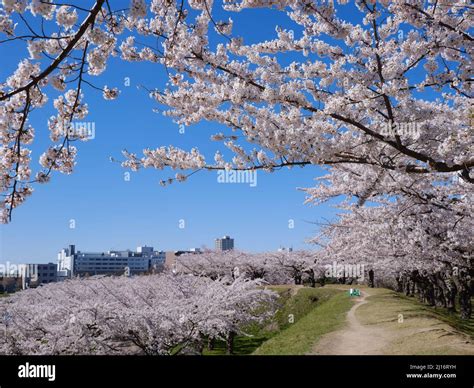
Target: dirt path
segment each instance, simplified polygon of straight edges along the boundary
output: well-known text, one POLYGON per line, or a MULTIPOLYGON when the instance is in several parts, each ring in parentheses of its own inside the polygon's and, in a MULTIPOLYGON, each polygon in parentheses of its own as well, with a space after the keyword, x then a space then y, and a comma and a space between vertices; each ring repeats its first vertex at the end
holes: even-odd
POLYGON ((314 347, 311 354, 338 355, 372 355, 383 354, 383 348, 387 346, 395 337, 394 333, 383 328, 363 325, 357 319, 355 313, 358 308, 367 303, 366 298, 369 294, 363 290, 361 297, 355 299, 355 304, 349 311, 347 315, 347 325, 342 329, 325 335, 321 339, 314 347))

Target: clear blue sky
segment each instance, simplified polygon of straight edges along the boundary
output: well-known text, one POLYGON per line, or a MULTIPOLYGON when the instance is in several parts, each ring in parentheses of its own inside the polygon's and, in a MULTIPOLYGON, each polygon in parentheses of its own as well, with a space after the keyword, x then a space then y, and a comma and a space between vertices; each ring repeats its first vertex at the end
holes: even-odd
MULTIPOLYGON (((125 171, 119 164, 108 161, 110 156, 120 158, 122 149, 140 153, 143 148, 173 144, 188 149, 196 146, 210 156, 220 144, 208 141, 208 135, 227 130, 213 123, 204 123, 186 129, 186 134, 180 134, 178 126, 169 119, 151 111, 155 106, 138 84, 151 88, 165 84, 165 72, 160 66, 142 63, 127 63, 114 59, 110 63, 104 76, 87 78, 98 85, 118 86, 123 91, 117 101, 104 101, 99 93, 89 88, 84 89, 91 113, 86 120, 95 122, 96 138, 87 142, 75 144, 79 149, 75 173, 69 176, 56 173, 49 184, 36 186, 34 194, 26 203, 15 210, 11 224, 1 226, 0 261, 24 262, 55 261, 57 252, 69 244, 75 244, 80 251, 134 248, 138 245, 152 245, 157 249, 170 250, 204 246, 213 247, 214 239, 225 234, 234 237, 238 249, 255 251, 276 250, 280 245, 298 248, 311 247, 304 242, 316 233, 317 226, 311 222, 333 217, 336 210, 326 205, 315 208, 303 204, 306 195, 296 188, 313 186, 313 178, 322 173, 317 167, 281 171, 271 174, 259 172, 257 188, 243 184, 218 184, 215 173, 201 172, 185 183, 176 183, 164 188, 159 185, 159 180, 172 175, 170 171, 147 170, 132 174, 129 183, 123 179, 125 171), (130 77, 131 87, 123 87, 125 77, 130 77), (185 229, 179 229, 179 220, 185 220, 185 229), (295 224, 294 230, 288 227, 290 218, 295 224), (76 228, 70 229, 70 220, 75 220, 76 228)), ((275 37, 275 24, 292 29, 289 19, 281 13, 262 10, 253 10, 231 15, 235 22, 234 33, 244 36, 246 43, 275 37)), ((51 98, 46 108, 33 113, 31 122, 37 132, 32 154, 33 166, 37 169, 39 156, 50 142, 46 119, 54 112, 51 98)), ((14 44, 0 45, 0 75, 2 80, 15 69, 19 58, 26 55, 26 47, 14 44)))

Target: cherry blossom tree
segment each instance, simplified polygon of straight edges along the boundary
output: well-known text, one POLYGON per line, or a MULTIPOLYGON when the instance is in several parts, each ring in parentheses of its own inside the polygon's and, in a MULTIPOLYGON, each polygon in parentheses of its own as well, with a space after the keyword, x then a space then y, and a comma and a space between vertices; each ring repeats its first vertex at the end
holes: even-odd
POLYGON ((317 279, 323 276, 323 268, 319 260, 318 254, 316 252, 304 251, 280 251, 272 254, 271 253, 273 264, 277 269, 277 271, 284 273, 287 277, 293 281, 295 285, 302 285, 304 280, 306 280, 310 283, 311 287, 315 287, 317 279))
POLYGON ((177 257, 175 270, 179 273, 185 273, 197 276, 204 276, 214 280, 220 278, 232 279, 238 277, 240 274, 239 269, 240 263, 246 259, 247 253, 235 250, 219 251, 206 250, 198 254, 185 254, 177 257))
POLYGON ((30 56, 19 61, 17 68, 0 86, 1 184, 4 195, 1 207, 3 222, 32 192, 34 183, 48 182, 52 171, 72 173, 77 148, 74 143, 85 136, 70 130, 72 123, 88 114, 85 87, 102 93, 105 99, 117 98, 119 90, 90 80, 105 72, 110 55, 132 62, 151 62, 167 70, 168 83, 162 90, 148 86, 149 93, 166 115, 185 126, 203 121, 221 123, 227 129, 211 138, 224 144, 210 160, 196 148, 185 150, 172 146, 145 149, 140 157, 137 152, 124 151, 124 167, 133 168, 178 169, 175 177, 162 182, 183 181, 195 171, 227 169, 274 171, 283 167, 325 165, 340 173, 338 179, 343 183, 348 169, 358 169, 361 177, 358 188, 345 185, 345 194, 355 191, 362 197, 387 190, 387 182, 404 187, 411 176, 444 179, 458 177, 468 184, 473 184, 473 144, 470 124, 472 83, 472 13, 464 0, 437 1, 371 0, 340 1, 306 0, 227 0, 215 3, 211 0, 151 0, 132 0, 127 10, 113 9, 111 1, 99 0, 88 9, 83 3, 63 5, 51 1, 3 0, 0 15, 0 44, 27 46, 30 56), (233 34, 233 15, 243 10, 262 7, 285 13, 294 30, 276 26, 274 36, 264 41, 249 44, 245 37, 233 34), (28 146, 33 141, 35 129, 30 125, 30 113, 45 106, 52 87, 63 93, 52 102, 58 113, 49 119, 48 129, 53 143, 40 157, 41 170, 33 174, 28 146), (349 21, 342 15, 346 10, 354 15, 349 21))

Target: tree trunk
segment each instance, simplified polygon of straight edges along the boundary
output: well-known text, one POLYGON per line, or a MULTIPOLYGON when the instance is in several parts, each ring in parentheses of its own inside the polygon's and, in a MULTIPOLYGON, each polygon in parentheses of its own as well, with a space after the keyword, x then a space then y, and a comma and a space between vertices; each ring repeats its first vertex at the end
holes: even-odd
POLYGON ((316 281, 314 271, 315 270, 311 269, 307 271, 307 272, 309 276, 310 286, 313 288, 317 287, 316 286, 316 281))
POLYGON ((470 291, 468 287, 464 288, 464 287, 459 290, 459 299, 460 309, 461 319, 463 319, 467 320, 471 318, 472 310, 471 300, 471 296, 470 291))
POLYGON ((426 303, 430 306, 434 306, 435 304, 434 288, 432 283, 427 279, 426 280, 425 291, 425 295, 426 303))
POLYGON ((301 274, 297 273, 299 274, 295 274, 294 278, 295 284, 296 285, 301 285, 302 279, 302 278, 301 274))
POLYGON ((438 307, 446 307, 446 300, 443 289, 436 284, 435 286, 434 284, 434 292, 435 306, 438 307))
POLYGON ((406 287, 405 292, 406 296, 414 296, 414 289, 415 285, 413 279, 412 281, 412 277, 407 277, 406 282, 406 287))
POLYGON ((409 284, 409 296, 413 297, 415 296, 416 284, 419 279, 419 274, 417 270, 413 270, 411 276, 411 281, 409 284))
POLYGON ((231 331, 228 335, 226 339, 226 352, 228 355, 232 355, 234 351, 234 344, 235 332, 231 331))
POLYGON ((460 311, 461 319, 470 319, 472 311, 471 298, 470 286, 469 282, 470 280, 466 270, 461 269, 458 275, 453 276, 453 280, 455 281, 457 288, 459 299, 460 311))
POLYGON ((324 286, 326 282, 326 278, 324 274, 323 274, 321 278, 319 279, 319 283, 322 288, 324 286))
POLYGON ((410 292, 410 280, 408 276, 405 276, 404 281, 404 291, 406 296, 409 296, 410 292))
POLYGON ((205 346, 205 339, 202 335, 196 344, 196 350, 198 354, 199 355, 203 355, 204 350, 205 346))
POLYGON ((446 302, 446 307, 450 312, 454 312, 456 311, 455 302, 457 294, 457 289, 455 283, 451 280, 449 279, 445 282, 446 286, 445 296, 446 302))
POLYGON ((396 291, 400 293, 404 292, 403 291, 403 282, 401 276, 398 276, 395 278, 397 285, 396 291))
POLYGON ((374 288, 375 287, 374 280, 374 272, 371 268, 368 273, 369 275, 369 280, 368 285, 370 288, 374 288))
POLYGON ((215 346, 215 338, 211 337, 209 337, 208 340, 207 348, 211 351, 214 350, 215 346))
POLYGON ((435 293, 436 305, 439 306, 446 308, 448 307, 448 300, 447 296, 449 292, 448 288, 441 274, 442 273, 437 272, 434 276, 435 286, 435 293))

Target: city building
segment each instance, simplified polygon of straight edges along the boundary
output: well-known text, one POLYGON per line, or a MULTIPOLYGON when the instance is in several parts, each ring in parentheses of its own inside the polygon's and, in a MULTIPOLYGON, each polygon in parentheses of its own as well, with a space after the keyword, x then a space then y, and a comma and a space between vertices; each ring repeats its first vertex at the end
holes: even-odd
POLYGON ((154 249, 153 247, 149 247, 145 245, 146 246, 141 246, 137 247, 136 252, 147 256, 147 255, 149 256, 153 254, 154 249))
POLYGON ((165 265, 166 256, 166 252, 162 251, 152 251, 151 253, 149 266, 152 271, 153 269, 153 272, 159 272, 163 270, 165 265))
POLYGON ((45 284, 57 281, 57 265, 53 263, 42 264, 33 264, 18 264, 18 274, 22 281, 22 289, 39 286, 41 284, 45 284))
POLYGON ((57 262, 58 262, 57 268, 58 274, 58 280, 61 280, 72 277, 71 273, 74 265, 74 257, 76 253, 75 250, 75 245, 69 245, 69 247, 61 250, 58 254, 57 262))
POLYGON ((215 241, 215 249, 218 251, 223 251, 230 250, 234 249, 234 239, 229 236, 225 236, 222 238, 217 238, 215 241))
POLYGON ((120 251, 96 252, 86 252, 76 251, 75 246, 71 244, 69 247, 60 251, 58 255, 58 273, 61 278, 68 278, 78 276, 88 276, 105 274, 108 275, 118 275, 123 274, 127 271, 131 274, 138 274, 147 272, 152 269, 159 270, 163 268, 165 260, 165 252, 159 251, 154 251, 152 247, 142 246, 137 248, 136 253, 130 250, 120 251))

